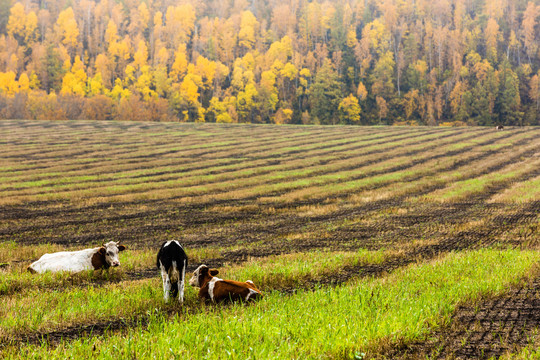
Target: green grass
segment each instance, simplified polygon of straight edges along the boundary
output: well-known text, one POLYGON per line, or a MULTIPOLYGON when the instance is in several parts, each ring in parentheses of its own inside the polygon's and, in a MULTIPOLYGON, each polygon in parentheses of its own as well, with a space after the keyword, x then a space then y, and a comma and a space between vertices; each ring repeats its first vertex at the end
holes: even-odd
POLYGON ((509 202, 516 203, 520 203, 524 204, 533 201, 540 201, 540 176, 539 176, 530 180, 521 182, 514 185, 514 186, 500 194, 493 199, 495 201, 509 202))
POLYGON ((286 287, 302 287, 304 282, 323 281, 325 276, 338 274, 346 266, 354 266, 364 264, 380 264, 390 255, 383 251, 370 251, 362 249, 354 252, 339 252, 317 251, 270 256, 260 259, 253 259, 243 264, 224 268, 218 276, 227 278, 232 276, 241 280, 251 280, 259 286, 261 290, 286 287))
MULTIPOLYGON (((536 252, 510 250, 504 251, 483 250, 465 253, 454 253, 436 261, 413 265, 397 271, 385 278, 360 280, 334 288, 324 288, 311 292, 299 292, 293 297, 277 293, 268 293, 262 301, 252 306, 207 307, 204 311, 190 312, 189 307, 171 319, 160 313, 150 319, 148 328, 137 327, 119 335, 108 335, 96 338, 84 338, 71 342, 65 342, 56 348, 25 346, 19 349, 6 349, 4 357, 29 359, 46 357, 50 359, 79 358, 95 358, 106 359, 135 357, 141 359, 178 357, 204 359, 257 359, 264 358, 293 359, 348 358, 361 353, 372 353, 391 343, 421 339, 435 328, 448 322, 450 315, 459 303, 474 302, 481 297, 500 293, 533 272, 538 261, 536 252)), ((138 291, 132 290, 132 298, 137 299, 145 293, 149 300, 144 306, 158 305, 154 300, 159 294, 150 284, 146 284, 138 291)), ((93 314, 121 304, 107 296, 110 301, 87 311, 93 314)), ((129 298, 116 293, 119 289, 112 288, 116 296, 129 303, 129 298)), ((70 297, 68 301, 81 301, 70 297)), ((98 295, 92 291, 90 296, 98 295)))
MULTIPOLYGON (((500 184, 508 183, 514 179, 524 175, 540 166, 540 161, 536 160, 531 162, 521 162, 509 165, 497 172, 490 173, 480 176, 455 182, 448 187, 427 195, 423 198, 431 200, 435 200, 443 202, 448 201, 456 201, 464 199, 472 195, 484 192, 489 186, 496 186, 500 184)), ((535 186, 529 189, 533 198, 535 195, 535 186)))
MULTIPOLYGON (((133 269, 141 269, 154 268, 155 251, 126 251, 121 256, 122 266, 108 271, 84 271, 74 274, 62 272, 58 273, 31 274, 21 270, 7 272, 0 280, 0 293, 5 303, 4 309, 0 310, 0 334, 6 335, 32 331, 49 331, 55 328, 54 324, 59 322, 77 324, 90 320, 94 321, 129 316, 130 312, 138 316, 142 310, 147 308, 149 297, 157 301, 161 286, 161 279, 156 268, 154 278, 135 281, 126 281, 126 271, 133 269), (98 313, 107 304, 117 304, 104 314, 98 313), (126 300, 131 305, 127 310, 117 305, 126 300), (41 300, 34 304, 36 298, 41 300), (51 302, 57 305, 51 307, 51 302)), ((262 259, 249 261, 245 264, 221 268, 224 275, 236 279, 252 279, 265 290, 301 284, 305 281, 315 281, 346 266, 371 263, 379 263, 385 259, 385 253, 361 250, 356 252, 310 252, 267 257, 262 259)), ((203 262, 202 257, 214 257, 215 252, 204 249, 186 249, 192 262, 203 262)), ((152 302, 153 306, 160 307, 158 302, 152 302)), ((195 301, 193 293, 190 300, 195 301)))

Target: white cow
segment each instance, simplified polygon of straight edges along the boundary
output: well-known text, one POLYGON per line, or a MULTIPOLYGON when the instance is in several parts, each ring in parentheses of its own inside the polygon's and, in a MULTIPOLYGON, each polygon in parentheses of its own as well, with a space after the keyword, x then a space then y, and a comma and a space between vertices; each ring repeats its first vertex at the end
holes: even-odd
POLYGON ((112 241, 99 247, 77 251, 68 251, 49 254, 45 254, 38 260, 33 263, 28 267, 28 271, 35 273, 43 273, 47 271, 56 272, 60 271, 77 272, 85 270, 90 270, 107 269, 110 267, 116 267, 120 265, 119 256, 119 252, 125 250, 125 246, 112 241))

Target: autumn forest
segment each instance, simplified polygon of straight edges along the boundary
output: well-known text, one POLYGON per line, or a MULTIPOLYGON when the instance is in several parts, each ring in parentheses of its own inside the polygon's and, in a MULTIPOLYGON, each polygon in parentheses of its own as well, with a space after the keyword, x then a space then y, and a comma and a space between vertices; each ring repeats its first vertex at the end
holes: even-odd
POLYGON ((329 1, 279 0, 54 0, 0 0, 0 119, 85 119, 239 123, 450 125, 540 125, 540 0, 335 0, 329 1))

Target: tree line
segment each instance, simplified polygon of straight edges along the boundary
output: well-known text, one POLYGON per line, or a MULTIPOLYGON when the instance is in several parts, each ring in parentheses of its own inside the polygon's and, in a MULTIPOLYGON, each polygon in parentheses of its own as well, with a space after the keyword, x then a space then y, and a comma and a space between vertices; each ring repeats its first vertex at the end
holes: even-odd
POLYGON ((28 0, 24 1, 0 0, 0 118, 57 119, 98 119, 257 123, 458 125, 540 125, 540 0, 343 0, 321 1, 293 0, 145 0, 28 0))

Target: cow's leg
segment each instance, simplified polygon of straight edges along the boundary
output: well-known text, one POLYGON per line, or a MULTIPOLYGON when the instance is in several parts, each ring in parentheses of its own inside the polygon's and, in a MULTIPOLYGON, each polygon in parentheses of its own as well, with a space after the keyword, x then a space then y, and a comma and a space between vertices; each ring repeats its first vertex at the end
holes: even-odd
POLYGON ((161 268, 161 272, 163 283, 164 298, 165 302, 168 302, 169 298, 169 294, 170 292, 171 286, 168 274, 164 267, 162 265, 161 268))
POLYGON ((182 305, 184 297, 184 286, 186 267, 186 260, 184 260, 184 262, 182 270, 181 277, 179 280, 178 286, 179 288, 179 301, 182 305))

